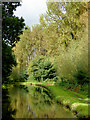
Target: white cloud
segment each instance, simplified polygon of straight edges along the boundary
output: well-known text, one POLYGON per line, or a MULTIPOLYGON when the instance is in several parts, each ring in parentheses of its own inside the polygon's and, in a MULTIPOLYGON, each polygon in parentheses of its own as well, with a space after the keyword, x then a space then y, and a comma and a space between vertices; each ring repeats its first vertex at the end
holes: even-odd
POLYGON ((32 25, 40 23, 39 22, 39 18, 40 14, 42 14, 46 12, 47 8, 46 4, 46 0, 22 0, 22 4, 21 2, 22 6, 16 8, 18 9, 14 12, 16 16, 22 17, 21 16, 25 19, 25 23, 29 26, 31 27, 32 25))

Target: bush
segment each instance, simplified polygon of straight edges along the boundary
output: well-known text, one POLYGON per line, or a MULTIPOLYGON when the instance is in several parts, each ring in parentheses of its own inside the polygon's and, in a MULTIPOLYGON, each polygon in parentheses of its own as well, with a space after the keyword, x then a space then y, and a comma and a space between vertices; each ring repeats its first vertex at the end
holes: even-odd
POLYGON ((35 80, 40 81, 44 81, 48 79, 51 81, 55 81, 56 83, 57 79, 56 70, 53 65, 49 60, 45 60, 45 58, 36 58, 38 59, 34 59, 33 62, 32 66, 31 67, 31 71, 33 74, 35 80))
POLYGON ((16 67, 14 67, 11 74, 9 78, 11 82, 23 82, 27 80, 28 79, 28 75, 26 70, 21 71, 23 72, 18 71, 18 68, 16 67))
POLYGON ((28 75, 26 70, 23 70, 20 74, 20 82, 23 82, 28 79, 28 75))
POLYGON ((88 108, 88 104, 84 103, 74 103, 74 105, 73 103, 71 107, 72 109, 70 110, 75 111, 77 111, 77 116, 80 118, 87 117, 89 115, 88 111, 89 113, 88 108))
POLYGON ((88 73, 82 70, 78 70, 77 72, 73 74, 74 77, 77 82, 77 83, 82 85, 86 83, 89 83, 89 78, 87 74, 88 73))

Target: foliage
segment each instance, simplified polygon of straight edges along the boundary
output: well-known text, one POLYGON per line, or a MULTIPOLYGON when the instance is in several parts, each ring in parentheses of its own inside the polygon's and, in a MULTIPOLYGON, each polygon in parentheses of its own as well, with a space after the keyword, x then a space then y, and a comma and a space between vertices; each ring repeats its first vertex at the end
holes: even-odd
POLYGON ((35 74, 36 78, 43 81, 43 80, 48 81, 49 78, 45 77, 48 75, 49 70, 46 70, 43 68, 44 64, 50 64, 46 62, 47 63, 42 64, 40 61, 40 65, 35 65, 33 68, 30 65, 35 56, 41 56, 41 55, 49 57, 49 60, 54 62, 51 62, 58 67, 56 67, 59 78, 59 79, 56 84, 70 86, 74 85, 77 86, 77 81, 75 80, 76 78, 72 75, 74 74, 78 74, 79 68, 82 68, 82 71, 86 71, 85 72, 87 76, 88 70, 88 22, 87 3, 83 2, 84 3, 62 2, 64 3, 58 2, 53 3, 48 1, 47 6, 47 10, 46 14, 41 15, 40 18, 40 24, 38 24, 32 27, 32 30, 28 27, 24 30, 22 35, 20 35, 20 40, 13 49, 15 54, 17 58, 18 66, 19 70, 21 71, 25 69, 28 69, 28 73, 29 72, 31 68, 35 74), (40 68, 41 70, 40 71, 38 66, 42 67, 40 68))
MULTIPOLYGON (((85 42, 87 38, 81 43, 80 42, 81 38, 85 32, 85 31, 87 24, 87 18, 88 20, 87 13, 87 8, 86 3, 59 3, 61 2, 54 3, 50 3, 52 2, 46 4, 48 9, 46 13, 46 14, 40 16, 40 24, 38 24, 32 27, 32 29, 31 31, 29 27, 26 27, 28 28, 23 30, 23 34, 21 35, 20 36, 20 40, 16 45, 16 47, 14 47, 14 52, 16 56, 19 68, 22 70, 27 69, 27 67, 32 60, 34 59, 35 55, 40 55, 47 56, 51 58, 52 57, 56 59, 58 59, 58 65, 56 61, 57 66, 59 66, 59 69, 62 69, 62 73, 60 74, 66 74, 64 77, 69 76, 70 79, 72 75, 70 72, 74 71, 72 69, 76 72, 76 68, 74 64, 73 59, 74 51, 76 51, 75 53, 76 57, 79 56, 77 48, 80 47, 81 49, 81 45, 83 44, 83 49, 84 45, 83 43, 85 42), (67 72, 70 74, 67 75, 67 72), (69 70, 67 71, 67 70, 69 67, 69 70), (70 67, 67 66, 71 65, 70 66, 70 67), (65 69, 66 66, 66 71, 65 69), (83 13, 82 11, 83 9, 83 13), (74 50, 73 48, 74 46, 74 50), (64 67, 63 65, 64 63, 64 67)), ((58 70, 59 74, 61 71, 58 70)))
POLYGON ((2 30, 3 28, 2 34, 3 40, 8 44, 12 46, 16 45, 15 44, 15 42, 19 41, 19 37, 18 37, 21 33, 22 35, 22 29, 23 29, 25 24, 24 23, 23 24, 24 20, 21 16, 21 18, 19 18, 13 15, 15 13, 12 11, 16 10, 16 7, 19 6, 20 6, 20 2, 3 2, 2 5, 2 30))
POLYGON ((19 81, 22 82, 27 80, 28 78, 27 72, 28 71, 24 70, 20 73, 20 77, 19 81))
POLYGON ((89 116, 88 109, 89 105, 88 107, 88 104, 82 103, 74 103, 72 106, 73 110, 72 108, 72 111, 77 111, 78 115, 77 113, 78 118, 84 118, 89 116), (73 108, 73 106, 74 106, 74 107, 73 108), (88 114, 87 115, 87 113, 88 113, 88 114))
MULTIPOLYGON (((26 28, 23 30, 24 27, 24 22, 23 18, 19 19, 18 17, 13 16, 13 12, 20 3, 14 2, 15 3, 9 2, 5 2, 3 3, 2 16, 2 20, 3 34, 2 32, 3 40, 3 46, 2 50, 3 54, 3 83, 10 74, 11 70, 12 70, 12 74, 9 78, 14 82, 25 81, 30 78, 30 76, 33 80, 33 77, 37 81, 42 82, 55 81, 57 86, 50 86, 51 89, 56 97, 56 100, 65 105, 70 107, 75 103, 85 103, 86 101, 81 99, 77 99, 75 95, 76 94, 85 99, 87 94, 88 89, 87 83, 89 82, 88 71, 88 30, 87 32, 88 24, 87 3, 81 2, 83 3, 65 2, 57 2, 53 3, 48 1, 47 6, 48 10, 47 10, 46 14, 40 16, 40 24, 36 25, 32 27, 31 31, 29 27, 26 28), (62 86, 67 88, 70 90, 69 88, 73 87, 73 89, 79 87, 81 84, 81 88, 80 90, 81 94, 63 89, 62 86), (18 65, 14 68, 13 65, 16 65, 15 58, 10 47, 10 46, 13 47, 14 53, 15 53, 18 65), (36 55, 39 56, 43 55, 43 57, 35 57, 36 55), (48 61, 45 57, 45 56, 50 59, 48 61), (27 70, 29 74, 29 78, 28 79, 27 70), (22 33, 22 29, 24 34, 20 35, 22 33), (54 65, 55 63, 56 67, 55 69, 54 65), (31 73, 32 73, 33 76, 31 76, 31 73), (11 68, 13 67, 13 71, 11 68), (14 47, 12 46, 17 45, 14 47), (19 41, 18 43, 16 42, 19 41), (52 61, 54 62, 49 62, 52 61), (58 75, 59 77, 56 76, 58 75)), ((76 109, 79 111, 80 116, 84 115, 88 115, 87 108, 86 108, 80 104, 80 107, 76 109), (85 113, 84 111, 85 108, 85 113)))
POLYGON ((28 75, 26 70, 24 70, 21 72, 19 71, 17 66, 15 67, 13 67, 12 72, 9 78, 11 82, 24 82, 28 79, 28 75))
POLYGON ((16 109, 12 109, 11 105, 11 101, 9 96, 9 92, 8 89, 4 88, 6 89, 2 89, 2 119, 4 120, 5 119, 9 120, 13 120, 15 119, 11 116, 14 115, 16 114, 16 109))
POLYGON ((2 30, 3 28, 2 35, 2 56, 3 54, 2 61, 2 65, 3 63, 2 69, 3 67, 2 74, 3 82, 4 84, 7 80, 7 77, 10 75, 13 65, 16 66, 15 55, 14 57, 13 52, 11 48, 14 46, 15 42, 17 42, 19 39, 18 34, 19 36, 22 32, 22 28, 23 29, 25 24, 22 22, 24 22, 23 18, 19 19, 18 17, 13 16, 13 11, 17 9, 15 8, 20 5, 20 2, 2 2, 2 30))
POLYGON ((15 64, 16 67, 16 62, 15 57, 12 52, 11 47, 5 44, 3 40, 2 44, 3 48, 2 46, 2 56, 3 54, 2 59, 2 83, 7 83, 7 81, 8 83, 7 78, 10 74, 12 70, 12 68, 15 64))
POLYGON ((20 40, 13 49, 14 50, 14 54, 16 55, 18 65, 18 69, 21 71, 25 69, 26 69, 27 65, 28 67, 28 63, 33 57, 33 52, 34 48, 33 47, 34 41, 32 41, 31 37, 31 33, 30 28, 26 27, 28 28, 23 30, 23 33, 24 34, 20 35, 20 40))
POLYGON ((35 79, 36 80, 40 81, 44 81, 48 79, 49 80, 53 81, 57 81, 57 77, 56 70, 52 64, 49 60, 45 60, 45 59, 40 57, 39 59, 39 57, 35 59, 34 58, 33 63, 31 67, 31 72, 32 72, 35 79))
POLYGON ((74 76, 76 81, 78 82, 76 83, 83 85, 85 83, 89 83, 89 78, 86 72, 82 70, 80 70, 73 74, 73 76, 74 76))
MULTIPOLYGON (((62 45, 66 48, 67 48, 72 40, 75 41, 75 40, 79 40, 79 38, 83 35, 81 34, 83 31, 84 26, 85 28, 85 23, 81 21, 80 17, 83 16, 81 15, 87 11, 87 3, 80 3, 68 2, 70 3, 66 2, 47 2, 47 9, 48 9, 46 13, 47 14, 42 15, 40 18, 40 22, 43 27, 46 28, 47 32, 47 36, 46 36, 49 40, 50 38, 50 43, 52 39, 52 43, 53 41, 53 39, 56 40, 56 44, 55 42, 54 44, 58 45, 58 47, 62 45), (54 38, 53 37, 54 35, 54 38)), ((53 46, 54 48, 55 46, 55 45, 53 46)), ((52 45, 53 45, 53 43, 51 44, 52 45)))
POLYGON ((13 49, 14 51, 14 53, 16 56, 19 68, 22 72, 23 69, 26 69, 29 64, 30 60, 31 62, 35 56, 36 55, 45 55, 46 53, 45 45, 44 45, 45 43, 43 42, 42 29, 40 25, 37 25, 32 27, 32 32, 28 26, 25 26, 28 28, 23 30, 23 34, 21 35, 20 36, 20 40, 13 49))
POLYGON ((85 72, 87 75, 88 73, 88 35, 87 33, 81 38, 82 39, 76 42, 72 41, 70 46, 71 47, 67 49, 69 50, 65 51, 64 52, 63 47, 61 47, 61 51, 59 56, 55 57, 55 62, 53 63, 57 65, 57 71, 59 76, 63 78, 66 78, 68 80, 69 84, 71 83, 75 84, 76 82, 74 81, 76 81, 74 76, 72 75, 74 74, 81 70, 85 72))
POLYGON ((81 87, 81 88, 79 92, 82 94, 87 95, 88 99, 89 97, 89 84, 85 82, 81 87))

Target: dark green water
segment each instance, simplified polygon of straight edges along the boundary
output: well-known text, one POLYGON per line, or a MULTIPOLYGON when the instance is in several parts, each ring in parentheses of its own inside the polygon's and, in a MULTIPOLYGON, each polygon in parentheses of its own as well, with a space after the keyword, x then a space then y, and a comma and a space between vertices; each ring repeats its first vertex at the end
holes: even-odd
POLYGON ((16 110, 16 112, 14 116, 13 114, 13 118, 75 118, 75 116, 69 111, 65 109, 62 105, 58 104, 53 100, 53 96, 52 95, 47 89, 39 87, 31 86, 14 86, 12 85, 9 90, 9 94, 11 102, 10 104, 12 108, 12 110, 16 110))

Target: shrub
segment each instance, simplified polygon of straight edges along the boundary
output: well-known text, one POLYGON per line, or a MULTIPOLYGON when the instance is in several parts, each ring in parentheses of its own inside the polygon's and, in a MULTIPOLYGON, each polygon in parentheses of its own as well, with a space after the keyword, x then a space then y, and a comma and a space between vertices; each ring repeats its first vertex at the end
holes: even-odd
POLYGON ((33 74, 35 80, 40 81, 44 81, 48 79, 51 81, 55 81, 56 83, 57 79, 56 70, 53 65, 49 60, 45 60, 45 58, 36 58, 38 59, 34 59, 33 62, 32 66, 31 67, 31 71, 33 74))
POLYGON ((20 82, 23 82, 28 79, 28 75, 26 70, 23 70, 20 74, 20 82))
POLYGON ((71 107, 72 112, 73 111, 77 111, 77 115, 80 119, 81 118, 85 117, 89 115, 88 112, 89 112, 88 109, 88 104, 84 103, 73 103, 71 107))
POLYGON ((28 75, 26 70, 24 70, 21 72, 19 72, 17 67, 14 67, 12 73, 9 78, 11 82, 23 82, 28 79, 28 75))
POLYGON ((82 84, 86 83, 89 83, 89 78, 87 74, 88 73, 82 70, 78 70, 77 72, 73 74, 74 77, 78 84, 84 85, 82 84))

